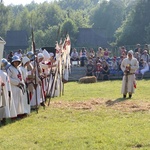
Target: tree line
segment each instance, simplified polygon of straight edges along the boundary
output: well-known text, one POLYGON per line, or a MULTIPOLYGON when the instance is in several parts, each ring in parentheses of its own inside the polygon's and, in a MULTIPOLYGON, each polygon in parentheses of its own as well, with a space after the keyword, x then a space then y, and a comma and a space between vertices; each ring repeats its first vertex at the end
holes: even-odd
POLYGON ((150 39, 150 20, 149 16, 150 8, 150 1, 148 0, 92 0, 56 0, 52 2, 45 2, 38 4, 33 1, 31 3, 24 6, 22 5, 13 5, 5 6, 2 2, 0 5, 0 30, 1 36, 5 39, 7 30, 26 30, 28 34, 30 43, 31 39, 31 25, 34 29, 35 39, 37 47, 48 46, 54 46, 56 41, 61 39, 65 37, 66 33, 69 33, 73 46, 77 45, 76 44, 76 40, 78 33, 78 28, 97 28, 104 29, 107 34, 109 44, 113 46, 130 45, 134 45, 138 43, 142 44, 149 43, 150 39))

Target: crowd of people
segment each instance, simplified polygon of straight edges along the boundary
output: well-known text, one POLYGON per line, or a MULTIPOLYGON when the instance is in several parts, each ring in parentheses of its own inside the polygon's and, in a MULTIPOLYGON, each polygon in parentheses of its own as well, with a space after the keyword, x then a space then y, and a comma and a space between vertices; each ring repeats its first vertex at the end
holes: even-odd
MULTIPOLYGON (((76 61, 78 66, 85 66, 86 64, 86 74, 87 76, 91 76, 93 75, 97 77, 97 79, 109 79, 110 74, 111 75, 120 74, 118 75, 123 75, 123 72, 121 68, 121 64, 123 60, 123 59, 127 57, 127 52, 130 51, 126 49, 125 46, 123 46, 119 48, 118 53, 120 55, 116 56, 113 56, 112 52, 106 48, 98 47, 98 50, 96 51, 92 48, 91 48, 88 50, 87 50, 83 47, 79 52, 75 49, 77 48, 73 48, 71 55, 71 63, 72 65, 74 61, 76 61)), ((142 79, 145 73, 149 71, 150 60, 149 49, 148 45, 146 43, 142 49, 142 46, 139 44, 137 44, 133 50, 133 56, 138 60, 139 64, 139 69, 136 70, 136 75, 141 75, 141 79, 142 79)))
POLYGON ((45 50, 39 50, 37 54, 35 54, 31 51, 26 54, 23 54, 21 50, 18 50, 16 53, 10 52, 7 57, 8 58, 2 58, 1 62, 0 79, 1 84, 0 88, 1 92, 0 99, 0 123, 5 124, 6 120, 6 118, 10 118, 12 120, 23 118, 29 115, 32 109, 38 111, 38 108, 41 106, 45 107, 47 98, 47 95, 50 99, 51 97, 60 96, 63 86, 62 78, 61 80, 62 75, 58 69, 63 67, 58 67, 58 63, 57 59, 54 55, 53 53, 49 53, 45 50))
MULTIPOLYGON (((59 96, 63 90, 63 81, 62 77, 63 73, 61 72, 63 66, 60 66, 60 62, 56 61, 58 56, 56 56, 52 53, 49 53, 45 50, 39 50, 36 54, 31 51, 24 55, 21 50, 18 50, 16 53, 10 52, 7 57, 1 60, 0 81, 1 84, 0 89, 1 93, 0 98, 0 119, 1 123, 5 123, 7 117, 13 120, 19 119, 25 117, 30 114, 31 110, 37 110, 41 106, 45 107, 46 98, 47 96, 52 97, 59 96)), ((145 72, 149 71, 150 58, 148 46, 146 45, 142 50, 140 44, 137 44, 136 48, 132 51, 133 50, 128 51, 123 45, 119 51, 121 56, 112 56, 112 53, 106 48, 99 47, 96 53, 92 47, 88 52, 84 47, 79 53, 74 47, 69 57, 70 65, 73 65, 73 62, 76 61, 78 66, 86 66, 86 76, 96 76, 97 78, 108 79, 110 74, 120 71, 123 77, 122 88, 122 94, 125 99, 128 92, 129 94, 129 98, 131 98, 134 91, 136 80, 136 74, 142 74, 142 78, 145 72)), ((66 55, 64 62, 67 62, 66 55)), ((66 65, 63 69, 67 69, 66 65)))

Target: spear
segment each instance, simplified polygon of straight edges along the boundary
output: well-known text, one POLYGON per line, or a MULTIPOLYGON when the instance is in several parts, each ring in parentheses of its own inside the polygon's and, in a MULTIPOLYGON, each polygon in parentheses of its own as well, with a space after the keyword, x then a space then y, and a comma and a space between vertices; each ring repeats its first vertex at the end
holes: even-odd
MULTIPOLYGON (((35 85, 34 86, 35 90, 36 104, 36 110, 38 114, 38 106, 37 93, 37 82, 36 78, 37 72, 38 70, 35 69, 35 79, 34 77, 35 85)), ((32 40, 32 48, 34 55, 36 56, 35 42, 34 39, 33 27, 31 28, 32 40)), ((38 68, 37 67, 37 59, 35 56, 34 62, 34 68, 38 68)))

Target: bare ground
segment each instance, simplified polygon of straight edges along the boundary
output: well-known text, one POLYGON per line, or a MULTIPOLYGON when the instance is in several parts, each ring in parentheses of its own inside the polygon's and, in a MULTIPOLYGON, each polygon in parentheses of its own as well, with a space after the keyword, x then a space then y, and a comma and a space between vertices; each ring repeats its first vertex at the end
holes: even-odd
POLYGON ((104 107, 113 109, 125 112, 129 112, 146 111, 150 111, 150 102, 140 101, 132 101, 132 99, 123 99, 119 98, 121 99, 112 100, 96 99, 94 99, 82 102, 73 102, 59 101, 55 101, 51 102, 51 107, 58 108, 67 108, 79 110, 94 110, 98 108, 99 107, 104 107))

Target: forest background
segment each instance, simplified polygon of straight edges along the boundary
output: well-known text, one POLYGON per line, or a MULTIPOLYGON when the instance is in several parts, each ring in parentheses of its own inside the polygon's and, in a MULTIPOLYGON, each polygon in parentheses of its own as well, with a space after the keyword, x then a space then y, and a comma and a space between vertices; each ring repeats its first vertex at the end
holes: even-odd
POLYGON ((150 38, 150 16, 149 18, 150 10, 150 0, 109 0, 111 1, 103 0, 56 0, 52 2, 46 2, 38 4, 33 1, 31 3, 24 6, 22 5, 13 5, 5 6, 2 2, 0 5, 0 29, 1 37, 6 38, 6 34, 8 30, 26 30, 29 38, 29 43, 31 40, 31 25, 34 29, 35 39, 36 43, 36 47, 49 46, 54 46, 57 40, 64 37, 68 32, 71 38, 72 46, 76 47, 76 41, 78 33, 78 28, 98 28, 103 29, 107 32, 108 42, 112 47, 115 46, 130 45, 130 46, 134 45, 134 47, 137 43, 144 44, 149 44, 150 38))

